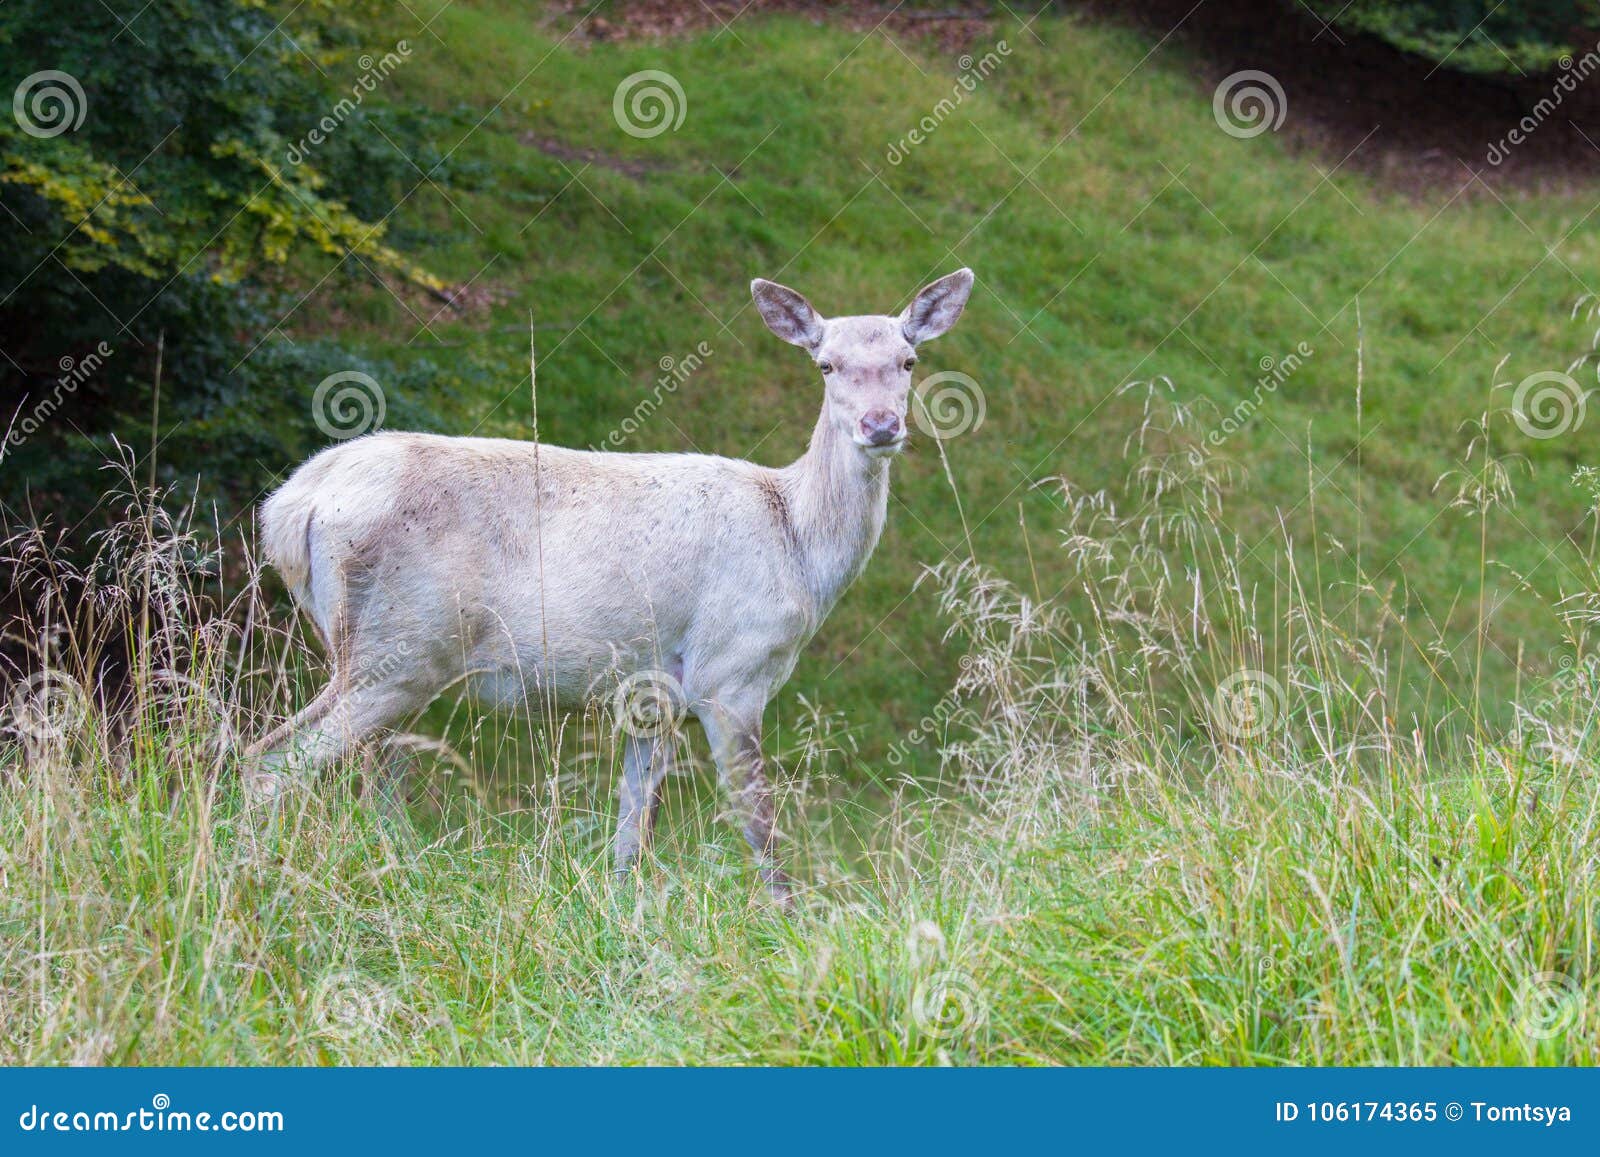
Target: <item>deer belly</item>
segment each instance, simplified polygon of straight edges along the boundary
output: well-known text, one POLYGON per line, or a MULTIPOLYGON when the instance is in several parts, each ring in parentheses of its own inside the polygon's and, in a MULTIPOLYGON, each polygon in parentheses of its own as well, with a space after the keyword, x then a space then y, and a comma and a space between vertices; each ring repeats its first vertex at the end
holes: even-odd
POLYGON ((468 674, 474 692, 487 701, 503 707, 552 699, 561 709, 573 709, 612 698, 620 684, 645 678, 672 684, 681 683, 683 666, 676 639, 664 639, 647 624, 634 619, 606 624, 591 624, 589 630, 573 631, 572 624, 540 623, 537 616, 522 616, 492 644, 477 647, 468 674))

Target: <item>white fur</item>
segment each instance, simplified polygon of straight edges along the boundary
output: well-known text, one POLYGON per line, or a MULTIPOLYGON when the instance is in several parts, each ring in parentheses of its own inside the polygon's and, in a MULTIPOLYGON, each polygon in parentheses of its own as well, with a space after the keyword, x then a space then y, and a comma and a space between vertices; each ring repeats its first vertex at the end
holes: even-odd
MULTIPOLYGON (((328 647, 334 677, 317 702, 255 749, 280 763, 293 749, 315 767, 420 708, 463 679, 503 701, 546 698, 565 708, 606 695, 619 680, 649 670, 668 673, 706 729, 720 769, 745 798, 747 837, 768 858, 773 840, 758 751, 762 711, 842 592, 864 567, 883 530, 890 458, 903 442, 912 347, 954 325, 971 286, 971 273, 963 270, 927 287, 900 317, 819 318, 801 295, 764 281, 753 286, 758 306, 775 333, 808 349, 825 368, 826 399, 806 454, 782 470, 712 455, 587 452, 510 440, 382 432, 327 449, 302 466, 261 508, 261 545, 328 647), (863 416, 881 424, 897 415, 902 441, 870 446, 863 416)), ((651 807, 662 758, 649 742, 633 753, 633 828, 626 783, 618 865, 638 854, 640 809, 651 807)), ((781 874, 769 863, 768 881, 780 887, 781 874)))

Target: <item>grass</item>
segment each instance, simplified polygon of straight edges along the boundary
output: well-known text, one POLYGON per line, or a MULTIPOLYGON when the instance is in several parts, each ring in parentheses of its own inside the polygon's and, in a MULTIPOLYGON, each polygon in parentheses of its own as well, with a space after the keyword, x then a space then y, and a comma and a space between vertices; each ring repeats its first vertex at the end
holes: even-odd
POLYGON ((743 307, 749 275, 782 276, 830 311, 891 307, 933 273, 970 262, 983 288, 956 332, 927 351, 922 368, 972 373, 988 404, 983 426, 898 465, 891 533, 775 708, 785 827, 803 899, 792 914, 768 907, 692 748, 646 870, 619 882, 606 871, 615 747, 603 716, 540 722, 447 705, 382 756, 410 766, 408 807, 378 807, 364 761, 266 805, 245 800, 228 745, 303 701, 317 662, 251 574, 222 609, 207 600, 236 544, 197 540, 133 486, 126 521, 79 584, 36 538, 6 544, 5 566, 74 601, 43 600, 19 627, 54 678, 15 688, 0 776, 0 1063, 769 1063, 1594 1064, 1600 1027, 1596 876, 1596 669, 1592 474, 1570 485, 1580 439, 1522 437, 1491 385, 1567 364, 1588 342, 1566 319, 1596 245, 1576 198, 1413 204, 1264 137, 1242 142, 1220 132, 1178 49, 1152 57, 1135 33, 1053 16, 997 31, 1016 51, 903 165, 879 158, 952 83, 932 48, 786 19, 741 19, 733 36, 575 48, 519 6, 459 0, 393 80, 392 100, 468 109, 448 197, 424 183, 395 216, 446 273, 506 289, 502 305, 421 328, 398 300, 332 279, 291 322, 480 366, 482 384, 458 397, 462 431, 524 434, 526 309, 541 328, 540 425, 553 442, 598 443, 650 392, 660 357, 715 350, 628 441, 633 449, 697 447, 778 461, 797 453, 817 400, 810 371, 743 307), (609 110, 617 82, 645 67, 672 72, 690 101, 683 128, 645 141, 617 132, 609 110), (1211 435, 1262 371, 1305 340, 1315 351, 1218 450, 1211 435), (598 151, 606 163, 560 162, 524 138, 598 151), (96 677, 124 637, 136 662, 115 684, 96 677))
MULTIPOLYGON (((99 626, 72 635, 51 680, 18 693, 0 817, 0 1062, 17 1063, 1591 1064, 1598 1059, 1596 736, 1600 668, 1584 649, 1569 657, 1563 678, 1525 689, 1511 733, 1448 746, 1392 717, 1392 654, 1344 636, 1307 601, 1282 608, 1299 633, 1299 660, 1279 677, 1255 666, 1264 645, 1216 509, 1169 506, 1159 518, 1094 510, 1066 528, 1098 617, 1086 623, 969 562, 929 573, 961 675, 936 729, 946 790, 934 796, 907 779, 885 800, 852 791, 834 722, 817 712, 789 751, 780 811, 803 896, 791 914, 769 906, 704 774, 672 780, 663 836, 642 872, 618 881, 608 872, 608 787, 618 761, 605 718, 580 716, 547 733, 536 720, 474 717, 454 746, 403 736, 377 757, 409 762, 409 807, 380 806, 362 760, 264 803, 243 797, 238 758, 217 742, 285 711, 311 658, 283 633, 251 627, 263 610, 254 580, 221 619, 198 597, 218 559, 139 497, 144 513, 108 544, 83 595, 99 626), (140 662, 120 690, 77 682, 105 640, 131 633, 140 662), (1167 584, 1147 553, 1153 541, 1184 556, 1203 593, 1167 584), (507 742, 546 753, 535 776, 495 783, 507 742), (1239 666, 1222 677, 1202 640, 1227 632, 1239 666), (1203 699, 1194 716, 1174 716, 1170 702, 1203 699)), ((12 541, 6 562, 35 579, 61 564, 30 539, 12 541)), ((91 621, 83 607, 59 607, 65 621, 91 621)))
POLYGON ((612 885, 601 858, 565 844, 559 808, 529 806, 546 835, 532 840, 502 817, 471 813, 429 842, 406 844, 345 791, 307 798, 263 832, 255 830, 232 792, 152 775, 119 799, 37 783, 7 802, 5 1063, 274 1064, 800 1063, 1471 1064, 1596 1063, 1592 850, 1571 841, 1596 823, 1592 777, 1506 762, 1454 779, 1405 762, 1377 789, 1240 766, 1212 774, 1202 791, 1128 777, 1092 806, 1069 790, 1025 840, 983 824, 963 825, 924 873, 884 857, 873 875, 836 879, 792 921, 750 906, 746 874, 684 856, 643 885, 612 885))
POLYGON ((1153 50, 1146 34, 1050 12, 1024 27, 1004 18, 970 50, 978 59, 1004 39, 1011 53, 898 165, 885 155, 955 87, 958 61, 926 39, 750 14, 724 30, 662 41, 603 43, 567 39, 564 18, 490 0, 462 0, 420 33, 403 10, 371 35, 375 44, 410 35, 416 50, 382 95, 440 115, 433 151, 451 160, 399 204, 389 222, 441 274, 501 293, 499 304, 458 317, 340 276, 328 279, 286 323, 289 333, 332 325, 390 357, 399 350, 465 367, 452 432, 526 436, 531 428, 526 371, 527 316, 538 324, 541 430, 551 442, 598 445, 656 391, 663 357, 681 362, 704 341, 714 352, 621 442, 626 450, 703 450, 783 464, 803 450, 820 397, 807 359, 767 334, 747 299, 751 276, 779 277, 834 314, 895 309, 930 277, 970 263, 980 280, 958 329, 925 349, 920 373, 967 372, 984 394, 984 424, 947 443, 961 508, 927 439, 897 466, 889 529, 871 567, 824 627, 775 710, 785 726, 799 694, 845 713, 863 754, 854 774, 868 780, 888 747, 933 707, 956 674, 913 587, 921 566, 970 553, 998 572, 1077 599, 1050 533, 1062 513, 1051 476, 1125 501, 1123 448, 1144 417, 1143 383, 1165 378, 1206 429, 1228 433, 1211 454, 1238 467, 1227 485, 1233 527, 1261 559, 1249 581, 1287 598, 1269 564, 1280 535, 1338 543, 1319 558, 1300 553, 1357 631, 1367 610, 1353 592, 1373 585, 1425 626, 1437 669, 1406 706, 1419 711, 1484 686, 1483 707, 1502 726, 1523 665, 1545 675, 1562 627, 1547 608, 1583 581, 1551 547, 1578 530, 1586 511, 1565 481, 1584 458, 1582 428, 1551 440, 1526 437, 1507 416, 1515 384, 1534 371, 1560 370, 1591 347, 1569 313, 1600 253, 1584 194, 1490 194, 1469 177, 1419 203, 1300 145, 1292 75, 1285 132, 1239 140, 1218 129, 1205 70, 1175 38, 1153 50), (1464 454, 1485 417, 1497 453, 1516 460, 1519 531, 1485 572, 1475 523, 1453 515, 1435 484, 1464 454), (685 92, 682 126, 645 140, 624 133, 611 113, 617 85, 646 68, 670 72, 685 92), (1301 342, 1314 351, 1233 430, 1224 421, 1301 342), (1354 388, 1359 315, 1366 370, 1359 408, 1354 388), (1479 664, 1478 602, 1492 606, 1479 664))

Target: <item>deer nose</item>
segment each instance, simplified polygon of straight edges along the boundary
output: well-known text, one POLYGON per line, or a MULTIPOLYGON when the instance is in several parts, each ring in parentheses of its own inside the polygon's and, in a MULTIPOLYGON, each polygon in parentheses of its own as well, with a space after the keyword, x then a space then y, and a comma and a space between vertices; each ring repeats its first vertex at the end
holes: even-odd
POLYGON ((883 446, 897 441, 901 434, 901 420, 897 414, 887 409, 873 409, 864 414, 860 421, 860 428, 869 445, 874 446, 883 446))

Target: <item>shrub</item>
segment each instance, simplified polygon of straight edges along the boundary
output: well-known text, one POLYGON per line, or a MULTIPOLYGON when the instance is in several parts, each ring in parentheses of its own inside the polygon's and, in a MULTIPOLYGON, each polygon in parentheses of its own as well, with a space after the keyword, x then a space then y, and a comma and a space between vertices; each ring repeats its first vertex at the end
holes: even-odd
MULTIPOLYGON (((1498 4, 1488 0, 1404 0, 1398 4, 1382 0, 1311 0, 1305 7, 1321 18, 1351 31, 1374 35, 1407 52, 1415 53, 1460 71, 1511 76, 1550 71, 1581 42, 1583 48, 1593 47, 1597 22, 1592 6, 1569 0, 1537 0, 1514 4, 1498 4)), ((1287 5, 1303 11, 1299 4, 1287 5)))
MULTIPOLYGON (((371 109, 349 100, 351 76, 401 67, 402 45, 361 56, 354 31, 367 5, 296 6, 294 42, 276 30, 288 4, 197 0, 149 6, 126 24, 98 0, 19 0, 0 11, 0 76, 16 89, 17 115, 0 120, 0 193, 15 226, 0 257, 0 326, 9 337, 0 388, 8 429, 0 460, 0 500, 23 522, 50 513, 82 543, 86 530, 100 524, 98 467, 116 439, 144 450, 155 443, 168 477, 200 469, 223 484, 203 496, 227 511, 254 496, 273 470, 321 439, 308 401, 316 383, 330 373, 363 365, 378 378, 401 372, 369 365, 330 341, 289 345, 271 338, 278 319, 300 298, 283 288, 313 253, 339 262, 334 278, 386 278, 438 293, 439 283, 383 240, 382 216, 396 174, 330 137, 326 155, 302 156, 295 146, 324 116, 369 116, 371 109)), ((398 118, 387 129, 404 143, 412 118, 398 118)), ((429 413, 412 403, 411 424, 428 426, 429 413)), ((418 399, 448 392, 432 388, 409 393, 418 399)), ((408 380, 430 371, 424 366, 405 369, 408 380)))

